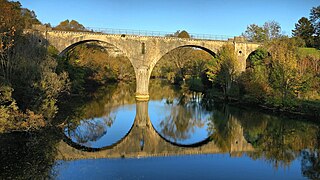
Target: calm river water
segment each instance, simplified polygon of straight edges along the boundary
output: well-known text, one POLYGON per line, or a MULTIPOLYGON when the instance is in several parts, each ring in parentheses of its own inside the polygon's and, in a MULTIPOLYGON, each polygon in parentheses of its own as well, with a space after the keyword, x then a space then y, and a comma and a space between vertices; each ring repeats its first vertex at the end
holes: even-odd
POLYGON ((200 95, 168 85, 165 81, 150 81, 150 102, 136 102, 134 98, 134 86, 126 84, 119 84, 106 87, 93 94, 93 99, 84 103, 78 103, 71 108, 63 111, 65 116, 59 116, 67 119, 63 128, 51 128, 35 133, 14 133, 0 135, 0 179, 320 179, 319 137, 320 133, 319 125, 305 122, 295 119, 288 119, 246 108, 239 108, 212 102, 205 102, 200 95))

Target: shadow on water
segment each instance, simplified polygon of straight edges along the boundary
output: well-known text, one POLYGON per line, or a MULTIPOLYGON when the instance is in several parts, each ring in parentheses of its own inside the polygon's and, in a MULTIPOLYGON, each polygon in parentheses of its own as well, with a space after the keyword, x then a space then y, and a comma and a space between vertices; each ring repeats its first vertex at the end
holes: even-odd
POLYGON ((22 132, 18 132, 7 134, 1 134, 0 137, 0 179, 50 179, 55 177, 57 173, 53 171, 53 167, 58 164, 56 164, 56 156, 58 152, 57 146, 61 139, 59 131, 56 129, 46 129, 39 132, 27 133, 22 132))

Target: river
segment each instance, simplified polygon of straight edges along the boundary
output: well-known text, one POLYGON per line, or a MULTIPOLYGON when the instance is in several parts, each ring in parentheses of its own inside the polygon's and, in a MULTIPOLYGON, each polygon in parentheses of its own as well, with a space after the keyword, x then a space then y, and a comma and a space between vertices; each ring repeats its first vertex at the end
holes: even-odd
POLYGON ((65 116, 59 115, 66 119, 63 128, 48 128, 39 132, 29 133, 18 132, 0 135, 0 179, 316 179, 320 178, 319 136, 320 132, 319 125, 297 119, 291 119, 245 107, 236 107, 224 104, 204 101, 201 94, 189 92, 184 88, 177 88, 163 81, 154 80, 150 81, 150 102, 136 102, 134 98, 134 85, 122 84, 114 84, 101 89, 92 96, 93 98, 85 103, 75 105, 70 109, 64 109, 65 116))

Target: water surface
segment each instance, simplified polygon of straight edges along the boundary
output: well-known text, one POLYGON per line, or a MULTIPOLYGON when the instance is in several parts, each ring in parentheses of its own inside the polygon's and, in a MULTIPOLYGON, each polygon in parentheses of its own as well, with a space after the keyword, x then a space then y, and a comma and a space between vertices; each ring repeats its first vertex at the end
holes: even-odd
POLYGON ((83 104, 77 104, 72 113, 68 113, 65 129, 50 128, 36 133, 13 133, 0 135, 0 179, 42 179, 46 178, 61 179, 316 179, 320 179, 319 134, 319 125, 295 119, 290 119, 268 114, 249 108, 239 108, 224 104, 206 103, 200 95, 177 88, 161 81, 151 81, 150 88, 150 94, 151 98, 149 102, 135 102, 133 95, 134 87, 128 85, 120 84, 105 88, 94 95, 93 99, 83 104))

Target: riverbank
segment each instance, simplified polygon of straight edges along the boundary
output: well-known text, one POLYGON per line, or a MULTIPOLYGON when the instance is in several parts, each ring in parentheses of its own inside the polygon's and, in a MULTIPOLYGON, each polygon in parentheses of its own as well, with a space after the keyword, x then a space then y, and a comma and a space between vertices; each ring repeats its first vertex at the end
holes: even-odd
POLYGON ((287 106, 283 105, 281 106, 259 101, 259 102, 251 100, 250 98, 241 98, 229 96, 230 97, 226 98, 221 94, 217 93, 215 94, 210 94, 210 98, 206 97, 205 99, 210 102, 214 101, 217 102, 226 103, 240 108, 251 109, 253 108, 259 111, 262 111, 267 113, 271 113, 275 115, 286 117, 294 119, 297 118, 318 123, 320 122, 320 102, 315 100, 314 101, 300 100, 295 100, 295 102, 291 106, 287 106))

